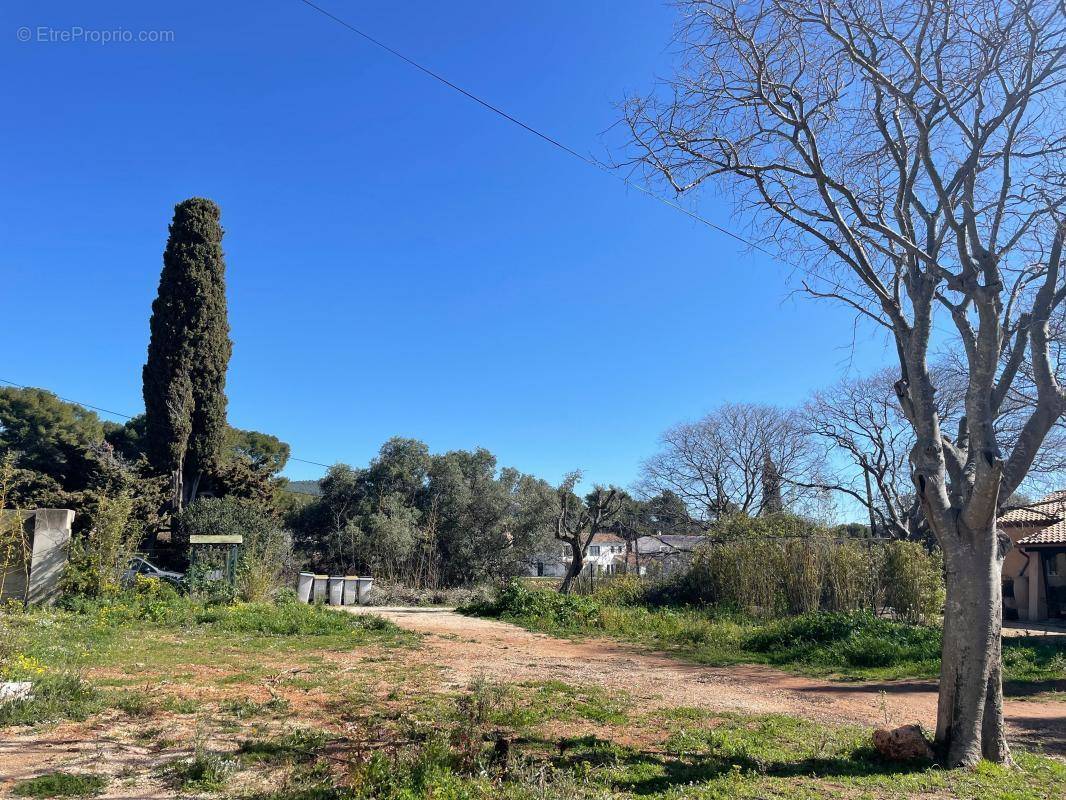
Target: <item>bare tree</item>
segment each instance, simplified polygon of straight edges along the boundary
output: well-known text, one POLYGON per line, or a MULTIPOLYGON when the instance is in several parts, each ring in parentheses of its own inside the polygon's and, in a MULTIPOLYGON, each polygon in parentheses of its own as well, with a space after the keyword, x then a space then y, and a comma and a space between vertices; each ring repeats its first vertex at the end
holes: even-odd
MULTIPOLYGON (((826 470, 820 487, 849 496, 866 510, 872 531, 897 538, 909 539, 922 537, 926 530, 920 502, 912 484, 908 462, 914 439, 913 431, 901 411, 893 387, 895 376, 886 370, 864 378, 847 379, 824 391, 816 392, 801 412, 805 430, 826 446, 826 463, 834 462, 835 468, 826 470), (839 464, 841 455, 846 463, 839 464)), ((940 400, 959 397, 952 392, 939 392, 940 400)), ((939 413, 945 418, 946 408, 939 413)))
POLYGON ((581 478, 581 472, 574 472, 567 476, 558 489, 559 504, 555 522, 555 538, 569 546, 571 553, 571 559, 563 580, 559 587, 561 593, 569 593, 575 580, 583 570, 587 551, 594 535, 612 522, 621 511, 625 498, 625 494, 614 487, 597 486, 582 500, 572 491, 581 478))
MULTIPOLYGON (((915 440, 913 430, 901 411, 894 389, 895 376, 890 369, 869 376, 844 380, 826 390, 816 392, 800 412, 807 432, 825 445, 827 469, 819 486, 851 498, 867 511, 871 529, 896 538, 933 540, 911 478, 909 456, 915 440)), ((967 380, 963 360, 952 358, 941 361, 933 371, 938 413, 943 427, 957 427, 964 409, 967 380)), ((1029 471, 1022 490, 1039 492, 1060 484, 1066 468, 1066 432, 1061 418, 1048 434, 1029 471)), ((997 436, 1003 450, 1011 450, 1032 405, 1023 399, 1007 397, 996 421, 997 436)), ((1014 507, 1019 501, 1019 495, 1003 501, 1014 507)))
POLYGON ((669 491, 681 498, 689 508, 694 519, 708 524, 729 513, 759 514, 782 510, 810 496, 815 488, 798 482, 800 477, 808 478, 817 472, 818 450, 805 434, 797 416, 774 407, 748 404, 726 404, 697 422, 675 425, 662 435, 660 452, 643 464, 640 492, 647 497, 669 491))
POLYGON ((1066 296, 1062 273, 1066 130, 1062 125, 1066 18, 1057 0, 681 0, 683 61, 662 92, 629 101, 624 111, 633 147, 632 163, 684 193, 717 176, 732 186, 741 207, 756 212, 763 246, 779 251, 813 278, 803 284, 814 295, 846 303, 864 320, 889 331, 899 356, 898 402, 916 438, 909 454, 911 475, 922 509, 944 552, 947 589, 936 740, 950 766, 1010 760, 1002 719, 1000 566, 1009 542, 995 527, 1000 504, 1021 484, 1048 433, 1066 406, 1066 396, 1050 364, 1049 323, 1066 296), (928 356, 934 323, 943 315, 955 329, 966 364, 965 416, 957 431, 944 432, 928 356), (1031 374, 1036 396, 1011 449, 1004 453, 995 423, 1024 364, 1031 374))

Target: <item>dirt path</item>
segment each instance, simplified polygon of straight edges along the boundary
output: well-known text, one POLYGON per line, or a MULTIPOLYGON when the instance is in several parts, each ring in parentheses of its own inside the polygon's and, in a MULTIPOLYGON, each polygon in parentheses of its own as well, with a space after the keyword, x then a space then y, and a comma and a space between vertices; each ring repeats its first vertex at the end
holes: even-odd
MULTIPOLYGON (((424 646, 409 657, 422 663, 442 665, 444 685, 460 689, 478 675, 500 681, 551 680, 597 683, 608 689, 622 689, 644 707, 694 706, 747 713, 782 713, 826 721, 874 726, 920 722, 930 730, 935 725, 936 683, 931 681, 897 681, 877 683, 836 682, 808 678, 757 665, 714 667, 695 665, 606 640, 566 640, 528 631, 507 623, 464 616, 450 610, 356 607, 350 611, 380 614, 401 626, 427 635, 424 646)), ((1013 741, 1066 757, 1066 702, 1007 700, 1005 712, 1013 741)))

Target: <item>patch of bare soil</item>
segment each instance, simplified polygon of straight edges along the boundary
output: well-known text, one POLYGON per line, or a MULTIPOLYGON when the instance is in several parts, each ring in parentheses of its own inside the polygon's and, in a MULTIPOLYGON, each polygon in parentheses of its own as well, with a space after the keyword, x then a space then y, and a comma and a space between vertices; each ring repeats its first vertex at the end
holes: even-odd
MULTIPOLYGON (((928 729, 935 727, 936 681, 838 682, 808 678, 759 665, 712 667, 688 663, 607 640, 568 640, 531 632, 511 624, 461 615, 448 609, 352 608, 350 612, 379 614, 408 629, 427 635, 422 647, 405 655, 410 662, 444 667, 438 673, 443 688, 460 689, 477 676, 504 682, 551 680, 597 684, 608 690, 625 690, 636 707, 650 709, 684 706, 745 713, 783 713, 826 722, 878 726, 919 722, 928 729)), ((1012 740, 1027 747, 1066 757, 1066 702, 1034 700, 1007 700, 1005 714, 1012 740)))
POLYGON ((102 797, 108 800, 129 800, 173 797, 174 793, 160 774, 162 765, 190 755, 193 732, 187 729, 188 722, 167 716, 154 718, 151 722, 138 725, 122 718, 122 714, 106 714, 86 723, 66 723, 48 728, 26 729, 0 739, 0 797, 8 797, 12 786, 24 780, 57 771, 106 775, 111 781, 102 797))

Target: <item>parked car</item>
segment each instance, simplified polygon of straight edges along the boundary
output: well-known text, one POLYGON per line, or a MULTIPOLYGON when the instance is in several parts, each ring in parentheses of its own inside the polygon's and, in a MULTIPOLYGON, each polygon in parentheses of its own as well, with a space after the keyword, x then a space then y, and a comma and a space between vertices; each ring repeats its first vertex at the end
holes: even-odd
POLYGON ((184 578, 184 573, 169 570, 165 570, 153 564, 143 557, 137 556, 131 560, 129 569, 123 574, 123 583, 132 584, 138 575, 155 578, 169 583, 177 587, 182 585, 184 578))

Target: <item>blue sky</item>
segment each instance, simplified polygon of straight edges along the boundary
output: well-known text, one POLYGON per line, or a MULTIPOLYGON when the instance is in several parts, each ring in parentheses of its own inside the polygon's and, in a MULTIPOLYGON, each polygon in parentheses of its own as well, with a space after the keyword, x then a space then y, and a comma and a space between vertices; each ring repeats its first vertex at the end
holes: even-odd
MULTIPOLYGON (((590 481, 630 484, 664 428, 729 400, 793 404, 850 371, 871 371, 891 358, 883 340, 862 329, 853 350, 851 315, 834 305, 789 297, 788 270, 554 149, 363 41, 295 0, 255 3, 9 2, 0 11, 0 62, 6 123, 0 129, 0 298, 0 378, 52 389, 65 396, 132 414, 141 410, 140 375, 167 228, 175 202, 197 194, 222 206, 234 351, 228 385, 231 424, 275 433, 305 460, 362 464, 393 434, 421 438, 435 451, 484 445, 505 463, 553 480, 578 467, 590 481), (46 42, 79 25, 83 30, 174 31, 168 43, 46 42)), ((623 93, 644 89, 670 68, 673 9, 647 0, 515 3, 320 1, 324 7, 582 152, 601 155, 623 93)), ((710 193, 687 202, 709 219, 734 228, 728 203, 710 193)), ((321 468, 293 463, 291 477, 319 477, 321 468)))

